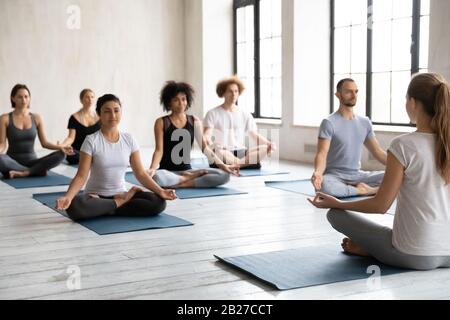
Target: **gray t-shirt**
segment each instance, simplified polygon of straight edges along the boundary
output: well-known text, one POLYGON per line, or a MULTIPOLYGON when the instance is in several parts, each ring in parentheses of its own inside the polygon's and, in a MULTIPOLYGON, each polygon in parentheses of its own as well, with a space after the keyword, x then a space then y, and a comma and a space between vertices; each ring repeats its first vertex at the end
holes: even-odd
POLYGON ((93 157, 92 161, 89 179, 85 188, 85 192, 109 197, 126 191, 125 184, 125 173, 130 162, 130 158, 131 154, 139 150, 138 144, 130 134, 126 133, 120 133, 118 142, 112 143, 105 139, 100 130, 93 134, 87 136, 81 147, 81 151, 93 157))
POLYGON ((346 120, 337 111, 322 121, 319 132, 319 138, 324 139, 331 140, 330 147, 327 157, 326 169, 325 173, 353 173, 359 171, 361 166, 360 162, 361 158, 362 148, 365 141, 375 136, 373 130, 371 122, 367 117, 362 117, 357 115, 351 120, 346 120))
POLYGON ((391 143, 389 150, 405 169, 404 176, 397 199, 397 205, 393 227, 393 246, 402 252, 413 255, 426 256, 450 256, 450 185, 445 185, 444 180, 437 170, 435 152, 436 136, 432 134, 414 132, 395 138, 391 143))

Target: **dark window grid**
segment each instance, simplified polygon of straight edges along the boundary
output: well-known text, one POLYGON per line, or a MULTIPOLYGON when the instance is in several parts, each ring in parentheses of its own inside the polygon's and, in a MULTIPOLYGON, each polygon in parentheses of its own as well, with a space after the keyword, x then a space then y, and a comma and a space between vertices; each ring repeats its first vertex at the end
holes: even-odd
MULTIPOLYGON (((235 43, 234 50, 234 73, 237 73, 237 28, 237 9, 245 7, 250 5, 254 7, 254 39, 259 39, 254 42, 254 87, 255 103, 254 110, 256 110, 252 114, 255 118, 266 119, 279 119, 281 118, 270 117, 266 117, 261 115, 261 90, 260 81, 267 78, 262 78, 260 75, 260 41, 262 40, 260 36, 260 29, 259 0, 234 0, 234 12, 233 16, 234 42, 235 43)), ((282 38, 281 36, 277 36, 278 38, 282 38)))
MULTIPOLYGON (((413 14, 408 18, 412 18, 412 33, 411 56, 411 70, 403 70, 406 71, 410 71, 411 75, 425 69, 419 69, 420 53, 420 18, 427 15, 420 15, 421 0, 413 0, 413 14)), ((366 116, 372 119, 372 63, 373 33, 370 25, 371 21, 370 13, 368 11, 367 24, 367 57, 366 90, 366 116)), ((334 65, 334 55, 335 39, 334 35, 336 28, 346 27, 344 26, 335 27, 335 0, 330 0, 331 15, 330 20, 332 28, 331 36, 330 65, 331 70, 330 85, 330 113, 334 112, 334 84, 335 80, 334 65)), ((380 125, 405 126, 414 126, 411 124, 404 123, 384 122, 373 122, 373 124, 380 125)), ((405 19, 409 17, 399 17, 397 18, 388 19, 385 21, 405 19)), ((373 6, 373 0, 368 0, 367 3, 368 7, 373 6)), ((397 70, 388 70, 384 73, 391 72, 391 78, 392 76, 392 72, 400 72, 397 70)), ((392 106, 390 106, 390 116, 392 116, 392 106)), ((391 82, 391 92, 392 90, 392 80, 391 82)), ((390 97, 392 100, 392 91, 390 97)), ((382 20, 376 21, 381 22, 382 20)))

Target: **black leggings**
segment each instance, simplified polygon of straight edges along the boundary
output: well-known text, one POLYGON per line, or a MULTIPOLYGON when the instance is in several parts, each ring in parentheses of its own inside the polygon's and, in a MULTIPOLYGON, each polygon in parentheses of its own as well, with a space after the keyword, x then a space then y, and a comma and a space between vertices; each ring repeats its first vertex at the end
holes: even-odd
POLYGON ((5 178, 9 178, 9 171, 29 171, 30 176, 45 176, 47 173, 47 171, 59 165, 65 158, 65 154, 61 151, 56 151, 46 156, 39 158, 30 157, 29 160, 25 158, 19 161, 13 158, 14 157, 6 154, 0 155, 0 171, 5 178))
POLYGON ((155 194, 150 192, 139 192, 134 195, 132 199, 120 207, 118 209, 115 202, 112 197, 94 197, 84 193, 76 196, 72 201, 71 205, 66 211, 69 217, 74 221, 88 219, 106 215, 129 216, 138 217, 153 216, 162 212, 166 207, 166 201, 155 194))
POLYGON ((79 163, 79 152, 78 150, 74 150, 73 149, 74 153, 73 155, 68 155, 66 156, 66 160, 69 164, 70 165, 75 165, 79 163))

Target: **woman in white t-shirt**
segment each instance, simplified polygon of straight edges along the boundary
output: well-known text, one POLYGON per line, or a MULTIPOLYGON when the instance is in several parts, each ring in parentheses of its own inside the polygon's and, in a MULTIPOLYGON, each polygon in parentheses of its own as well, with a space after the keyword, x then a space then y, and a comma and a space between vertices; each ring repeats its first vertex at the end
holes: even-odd
POLYGON ((58 210, 66 210, 70 218, 74 220, 81 220, 104 215, 139 216, 150 216, 159 214, 164 210, 166 205, 165 200, 172 200, 176 198, 175 190, 164 190, 153 181, 144 168, 141 161, 138 145, 131 135, 119 131, 119 124, 121 119, 122 111, 120 100, 114 95, 108 94, 98 98, 96 110, 101 122, 101 129, 95 133, 86 137, 81 147, 78 171, 71 183, 65 196, 57 199, 56 204, 58 210), (125 187, 125 173, 129 163, 137 179, 142 185, 153 192, 144 192, 141 188, 134 187, 127 191, 125 187), (78 194, 88 178, 89 178, 84 193, 78 194))
POLYGON ((318 193, 314 199, 308 200, 318 208, 334 208, 328 212, 327 217, 333 228, 347 236, 341 245, 346 253, 364 256, 371 256, 383 263, 399 267, 421 270, 426 270, 450 266, 450 86, 443 77, 436 74, 426 73, 416 75, 409 85, 406 98, 406 109, 412 123, 417 124, 417 131, 397 137, 391 142, 384 179, 377 194, 374 198, 351 202, 344 202, 323 193, 318 193), (393 229, 379 225, 356 213, 345 211, 349 210, 366 213, 386 213, 392 204, 397 197, 397 206, 394 221, 393 229))
POLYGON ((224 98, 224 103, 221 105, 208 111, 204 119, 204 134, 208 144, 216 153, 223 162, 230 165, 235 164, 239 164, 242 169, 261 168, 260 161, 270 154, 275 148, 276 145, 257 132, 257 127, 254 118, 250 113, 243 110, 237 106, 238 99, 244 90, 244 85, 240 79, 236 77, 232 77, 218 82, 216 89, 217 94, 220 98, 224 98))

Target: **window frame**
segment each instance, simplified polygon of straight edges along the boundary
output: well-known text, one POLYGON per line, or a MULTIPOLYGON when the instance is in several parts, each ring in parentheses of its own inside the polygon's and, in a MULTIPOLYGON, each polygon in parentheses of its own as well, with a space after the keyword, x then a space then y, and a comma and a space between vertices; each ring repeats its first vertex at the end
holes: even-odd
MULTIPOLYGON (((412 9, 411 50, 411 75, 412 75, 420 71, 420 44, 421 4, 421 0, 412 0, 412 9)), ((366 116, 372 119, 372 65, 373 33, 371 26, 372 20, 371 21, 370 11, 367 14, 367 62, 366 73, 366 116)), ((335 79, 334 69, 335 69, 334 63, 335 33, 335 0, 330 0, 330 24, 331 28, 330 43, 330 113, 334 113, 334 101, 335 87, 334 83, 335 79)), ((371 122, 375 125, 399 126, 404 127, 414 127, 414 125, 410 123, 380 122, 371 122)), ((367 0, 367 7, 369 8, 373 6, 373 0, 367 0)))
POLYGON ((267 117, 261 115, 261 85, 260 83, 261 79, 260 56, 260 0, 233 0, 233 56, 233 64, 234 74, 237 74, 238 70, 237 41, 237 9, 252 5, 253 5, 254 13, 254 57, 254 92, 255 100, 254 112, 252 112, 253 117, 257 119, 265 119, 280 120, 282 117, 267 117))

